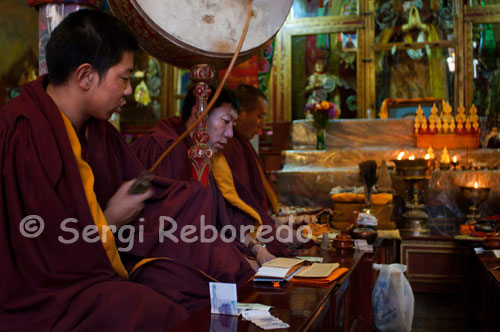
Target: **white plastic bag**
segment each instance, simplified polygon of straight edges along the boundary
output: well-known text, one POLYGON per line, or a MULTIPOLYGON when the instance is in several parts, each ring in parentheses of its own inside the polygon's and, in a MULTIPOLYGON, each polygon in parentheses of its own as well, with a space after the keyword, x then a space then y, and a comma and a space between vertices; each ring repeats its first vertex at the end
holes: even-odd
POLYGON ((397 264, 385 265, 373 264, 373 268, 380 271, 373 290, 372 303, 374 323, 378 331, 397 332, 411 331, 414 312, 414 296, 410 285, 404 274, 407 268, 405 265, 397 264))

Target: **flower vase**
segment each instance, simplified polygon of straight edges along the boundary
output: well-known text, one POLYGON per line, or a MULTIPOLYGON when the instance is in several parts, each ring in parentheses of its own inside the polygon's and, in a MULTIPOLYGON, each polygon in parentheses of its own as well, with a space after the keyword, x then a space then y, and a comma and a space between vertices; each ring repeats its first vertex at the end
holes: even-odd
POLYGON ((326 148, 325 141, 326 129, 317 129, 317 136, 316 149, 319 150, 325 150, 326 148))

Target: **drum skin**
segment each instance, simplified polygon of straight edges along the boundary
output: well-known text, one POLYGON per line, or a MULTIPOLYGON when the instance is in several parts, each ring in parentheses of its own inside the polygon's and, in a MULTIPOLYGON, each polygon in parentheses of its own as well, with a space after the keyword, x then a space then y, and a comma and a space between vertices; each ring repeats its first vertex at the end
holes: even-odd
MULTIPOLYGON (((136 35, 142 47, 153 56, 170 64, 187 69, 196 64, 208 64, 217 69, 227 67, 236 49, 246 20, 248 8, 248 0, 108 0, 112 13, 126 23, 136 35)), ((285 21, 294 0, 254 0, 252 17, 250 23, 248 32, 237 62, 242 62, 250 57, 272 38, 279 30, 285 21)))

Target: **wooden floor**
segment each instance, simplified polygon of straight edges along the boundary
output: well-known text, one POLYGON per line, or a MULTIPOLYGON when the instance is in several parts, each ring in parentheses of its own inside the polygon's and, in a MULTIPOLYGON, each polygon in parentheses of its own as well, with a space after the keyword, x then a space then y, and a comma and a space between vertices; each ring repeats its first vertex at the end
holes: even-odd
POLYGON ((415 293, 415 308, 412 332, 440 332, 444 331, 463 332, 478 332, 481 330, 466 325, 466 317, 464 297, 458 294, 443 294, 421 293, 415 293))

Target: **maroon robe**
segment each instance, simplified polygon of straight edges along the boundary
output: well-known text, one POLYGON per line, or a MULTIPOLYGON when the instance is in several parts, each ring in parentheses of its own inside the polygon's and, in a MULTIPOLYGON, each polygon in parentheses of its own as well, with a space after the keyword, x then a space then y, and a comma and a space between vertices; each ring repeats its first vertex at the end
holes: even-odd
MULTIPOLYGON (((134 142, 130 145, 140 160, 143 164, 145 168, 150 168, 167 148, 186 130, 185 122, 179 117, 170 117, 159 122, 154 128, 134 142)), ((190 161, 188 157, 188 150, 194 143, 190 136, 187 136, 181 143, 177 145, 163 161, 159 165, 155 173, 172 179, 181 180, 187 180, 191 179, 190 161)), ((248 215, 225 200, 215 184, 212 175, 210 175, 210 187, 213 205, 217 207, 217 220, 219 228, 226 225, 235 225, 237 230, 241 226, 250 225, 254 225, 255 221, 248 215)), ((284 245, 275 240, 266 245, 271 253, 278 256, 289 256, 288 251, 284 245)), ((252 254, 238 236, 234 243, 242 253, 251 256, 252 254)), ((266 223, 269 224, 273 219, 268 216, 266 223)))
MULTIPOLYGON (((209 305, 209 294, 208 281, 216 281, 245 284, 255 273, 244 257, 235 247, 217 238, 215 242, 205 243, 198 241, 187 243, 180 241, 176 243, 166 238, 164 243, 158 243, 159 233, 159 217, 169 217, 175 220, 178 229, 173 233, 179 240, 182 226, 193 225, 199 230, 202 217, 205 225, 215 226, 217 207, 213 205, 213 191, 207 189, 196 180, 179 181, 156 176, 153 182, 156 193, 154 199, 149 200, 143 213, 144 223, 137 221, 134 226, 144 226, 144 239, 141 243, 136 239, 133 249, 124 255, 128 269, 143 258, 166 257, 170 260, 161 259, 148 263, 131 275, 131 279, 142 284, 147 285, 188 309, 189 314, 209 305)), ((95 191, 100 204, 104 206, 120 184, 138 175, 143 169, 134 153, 112 126, 107 122, 100 122, 95 131, 99 134, 94 137, 89 134, 88 140, 89 148, 83 149, 89 152, 89 162, 96 178, 95 191), (105 137, 99 142, 92 142, 98 137, 105 137)), ((206 231, 207 237, 211 236, 212 232, 206 231)), ((199 237, 200 233, 194 234, 199 237)))
MULTIPOLYGON (((154 164, 165 150, 186 130, 186 126, 182 118, 175 116, 159 121, 158 124, 147 133, 132 143, 131 147, 144 167, 148 169, 154 164)), ((167 178, 177 180, 191 180, 192 178, 189 159, 186 153, 194 143, 190 135, 188 135, 164 158, 155 171, 155 173, 167 178)))
MULTIPOLYGON (((203 273, 213 273, 216 278, 231 280, 248 277, 238 271, 246 263, 243 259, 240 266, 213 265, 224 270, 218 274, 206 267, 210 262, 178 261, 190 256, 202 259, 217 257, 218 252, 192 254, 185 244, 178 247, 187 253, 173 255, 174 261, 163 260, 146 264, 127 280, 117 276, 100 241, 90 242, 82 240, 82 231, 85 226, 94 225, 80 175, 60 112, 50 97, 44 92, 45 76, 22 87, 20 97, 13 100, 0 110, 0 169, 2 173, 0 188, 0 264, 2 271, 0 278, 0 330, 39 331, 96 330, 163 330, 188 316, 186 310, 172 301, 205 305, 208 294, 207 278, 203 273), (29 238, 20 234, 21 220, 30 215, 40 216, 44 222, 43 232, 37 237, 29 238), (61 239, 72 239, 75 235, 61 228, 61 221, 72 217, 79 222, 66 225, 81 236, 73 244, 63 244, 61 239), (187 275, 183 283, 169 277, 175 273, 187 275), (159 269, 166 270, 165 274, 143 277, 159 269), (150 288, 160 288, 163 296, 150 288), (191 290, 193 284, 200 289, 191 290), (194 297, 204 297, 202 302, 194 297)), ((82 142, 82 154, 92 168, 96 179, 95 190, 101 207, 105 208, 107 201, 123 182, 137 176, 142 167, 116 130, 106 121, 90 120, 88 124, 88 141, 82 142)), ((124 257, 124 264, 129 267, 140 258, 171 255, 172 247, 168 242, 161 244, 151 236, 156 230, 147 216, 162 214, 180 220, 187 217, 212 213, 202 209, 210 204, 199 202, 205 195, 205 189, 197 183, 176 182, 156 177, 153 183, 158 196, 146 205, 144 226, 148 230, 144 238, 152 240, 136 246, 124 257), (197 201, 198 210, 185 205, 197 201)))
MULTIPOLYGON (((222 151, 227 161, 232 172, 233 179, 238 196, 261 216, 263 224, 276 228, 274 219, 269 214, 269 201, 264 187, 259 169, 259 163, 262 170, 264 169, 256 152, 250 143, 247 139, 234 130, 234 137, 229 140, 222 151)), ((289 255, 285 245, 276 240, 267 245, 269 251, 276 256, 287 256, 289 255)), ((240 213, 233 218, 233 223, 237 223, 245 225, 251 225, 255 222, 250 215, 244 213, 240 213)))

